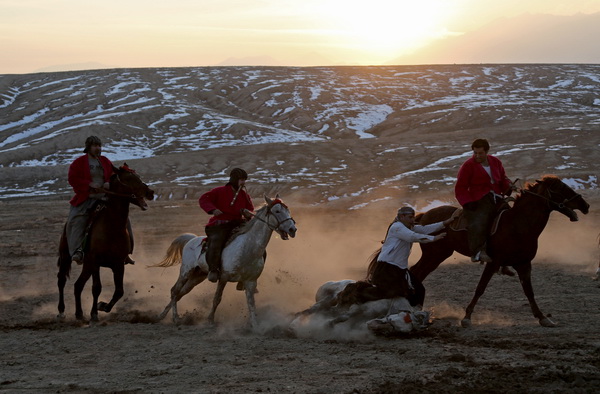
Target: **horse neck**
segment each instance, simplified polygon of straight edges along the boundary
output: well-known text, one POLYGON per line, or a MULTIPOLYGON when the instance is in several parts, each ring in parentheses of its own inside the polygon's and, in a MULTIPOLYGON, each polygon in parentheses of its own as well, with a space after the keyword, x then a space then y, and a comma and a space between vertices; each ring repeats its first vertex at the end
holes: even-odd
POLYGON ((514 230, 522 232, 523 236, 531 236, 537 239, 548 223, 551 210, 539 197, 528 194, 523 194, 510 211, 513 216, 513 223, 516 225, 514 230))
POLYGON ((111 217, 111 219, 115 225, 119 226, 122 225, 124 226, 127 222, 129 210, 129 199, 125 198, 113 197, 109 197, 107 205, 107 211, 106 215, 111 217))
POLYGON ((250 238, 250 236, 261 249, 265 249, 271 237, 273 231, 269 225, 264 222, 268 222, 268 217, 266 209, 264 212, 259 212, 256 217, 250 225, 252 226, 246 233, 242 234, 250 238))

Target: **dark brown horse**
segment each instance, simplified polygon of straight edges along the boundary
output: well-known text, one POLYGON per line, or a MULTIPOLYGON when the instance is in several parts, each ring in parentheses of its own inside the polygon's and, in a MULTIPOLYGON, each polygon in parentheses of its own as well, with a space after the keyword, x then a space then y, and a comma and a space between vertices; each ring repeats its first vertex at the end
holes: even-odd
MULTIPOLYGON (((494 262, 486 264, 472 300, 466 309, 466 313, 461 323, 464 328, 471 325, 471 315, 478 300, 483 294, 492 276, 500 267, 511 266, 517 271, 522 287, 531 307, 533 314, 542 326, 549 327, 555 326, 554 322, 544 315, 536 303, 531 282, 531 263, 535 256, 538 248, 538 239, 547 224, 551 211, 558 211, 574 221, 578 220, 576 209, 587 215, 590 205, 577 193, 555 176, 545 176, 544 178, 526 186, 517 197, 512 208, 502 214, 497 230, 488 240, 488 252, 494 262)), ((456 251, 466 256, 470 255, 467 239, 467 232, 446 229, 447 235, 444 239, 433 243, 421 244, 422 255, 419 261, 411 268, 411 272, 422 281, 444 261, 456 251)), ((442 206, 426 212, 420 219, 420 224, 434 223, 447 219, 458 208, 450 206, 442 206)))
MULTIPOLYGON (((92 290, 93 298, 93 303, 90 316, 92 321, 98 321, 98 310, 109 312, 115 304, 123 295, 124 262, 131 249, 130 238, 127 229, 127 224, 130 204, 138 205, 143 211, 147 209, 146 199, 150 200, 154 199, 154 193, 140 178, 136 173, 125 164, 119 168, 113 167, 114 174, 110 178, 110 187, 107 193, 107 201, 98 206, 90 228, 85 250, 81 274, 74 284, 74 291, 76 306, 76 317, 79 321, 84 319, 81 303, 81 294, 86 283, 91 276, 93 280, 92 290), (100 267, 110 268, 113 272, 115 290, 111 301, 107 303, 98 301, 102 288, 100 276, 100 267)), ((60 241, 58 265, 59 269, 58 275, 59 301, 58 309, 60 318, 64 318, 64 287, 71 270, 71 260, 64 230, 60 241)))

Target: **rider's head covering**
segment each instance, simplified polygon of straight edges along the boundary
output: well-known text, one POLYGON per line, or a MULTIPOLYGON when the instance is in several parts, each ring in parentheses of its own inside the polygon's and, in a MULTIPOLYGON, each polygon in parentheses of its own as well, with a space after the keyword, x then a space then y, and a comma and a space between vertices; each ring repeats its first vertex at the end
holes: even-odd
POLYGON ((235 168, 231 170, 230 175, 229 183, 237 186, 239 180, 242 179, 246 180, 248 177, 248 175, 246 171, 240 168, 235 168))
POLYGON ((88 153, 92 145, 102 145, 100 138, 96 136, 88 136, 85 142, 85 148, 83 152, 86 153, 88 153))
POLYGON ((404 206, 398 210, 398 215, 406 215, 413 214, 414 216, 415 212, 414 209, 410 207, 406 206, 404 206))

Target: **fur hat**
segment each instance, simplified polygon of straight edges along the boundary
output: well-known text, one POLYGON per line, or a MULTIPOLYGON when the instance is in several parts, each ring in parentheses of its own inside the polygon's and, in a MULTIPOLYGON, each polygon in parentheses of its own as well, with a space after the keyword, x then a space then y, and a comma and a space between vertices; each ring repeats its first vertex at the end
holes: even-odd
POLYGON ((248 175, 246 171, 240 168, 235 168, 231 170, 230 175, 229 183, 236 186, 237 188, 238 181, 241 179, 247 179, 248 175))
POLYGON ((86 153, 88 153, 92 145, 102 145, 100 138, 96 136, 88 136, 85 142, 85 148, 83 152, 86 153))

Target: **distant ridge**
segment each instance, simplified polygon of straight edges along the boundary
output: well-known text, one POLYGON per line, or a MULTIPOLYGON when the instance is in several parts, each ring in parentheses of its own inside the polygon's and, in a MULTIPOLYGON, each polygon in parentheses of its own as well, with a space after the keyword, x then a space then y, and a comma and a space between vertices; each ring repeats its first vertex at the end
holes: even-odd
POLYGON ((600 36, 600 13, 593 14, 579 14, 571 16, 562 16, 539 14, 526 14, 516 17, 499 19, 476 31, 438 41, 411 54, 393 59, 388 64, 479 64, 483 63, 508 64, 577 63, 600 64, 600 41, 596 38, 600 36))

